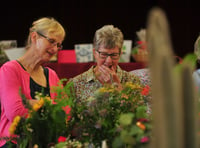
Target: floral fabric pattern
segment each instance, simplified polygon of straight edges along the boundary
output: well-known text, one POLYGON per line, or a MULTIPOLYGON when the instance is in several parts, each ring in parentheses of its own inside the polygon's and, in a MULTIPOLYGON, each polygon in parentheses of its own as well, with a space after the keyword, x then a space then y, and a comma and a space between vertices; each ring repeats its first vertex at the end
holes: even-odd
POLYGON ((131 71, 130 73, 131 73, 139 77, 141 81, 141 82, 143 85, 147 85, 151 86, 151 82, 150 73, 149 69, 145 68, 141 69, 139 69, 131 71))
MULTIPOLYGON (((82 99, 86 99, 90 97, 94 96, 94 92, 99 88, 103 86, 97 79, 95 76, 93 71, 94 67, 93 65, 89 70, 69 80, 69 81, 73 81, 76 95, 77 99, 82 100, 82 99)), ((128 81, 135 83, 139 83, 140 79, 136 76, 128 72, 123 70, 118 66, 117 69, 117 74, 120 79, 121 83, 130 82, 128 81)))

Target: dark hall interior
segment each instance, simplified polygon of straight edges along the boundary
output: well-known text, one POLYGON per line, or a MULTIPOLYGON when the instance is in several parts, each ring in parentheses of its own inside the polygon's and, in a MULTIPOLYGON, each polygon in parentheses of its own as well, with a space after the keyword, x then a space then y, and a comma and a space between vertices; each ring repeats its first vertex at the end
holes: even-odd
POLYGON ((149 0, 129 1, 125 0, 121 1, 107 0, 74 0, 70 1, 62 0, 34 0, 30 0, 25 3, 21 1, 5 1, 0 10, 1 22, 0 40, 17 40, 18 47, 24 46, 28 33, 29 28, 34 20, 44 16, 50 16, 56 18, 65 28, 67 34, 63 43, 64 49, 74 49, 74 44, 83 43, 91 43, 93 39, 94 31, 106 24, 112 24, 120 28, 124 34, 124 38, 132 40, 134 44, 136 37, 136 31, 146 27, 147 19, 150 9, 157 6, 164 10, 169 21, 170 31, 174 52, 177 56, 183 57, 187 54, 193 52, 193 48, 195 40, 199 34, 200 16, 199 6, 196 0, 149 0))

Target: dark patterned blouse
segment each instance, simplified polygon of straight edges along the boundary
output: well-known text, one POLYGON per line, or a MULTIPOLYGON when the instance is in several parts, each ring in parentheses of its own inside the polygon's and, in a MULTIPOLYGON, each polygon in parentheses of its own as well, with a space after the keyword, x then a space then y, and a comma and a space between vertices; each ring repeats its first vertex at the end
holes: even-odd
MULTIPOLYGON (((74 87, 76 95, 76 98, 79 100, 87 99, 87 98, 95 96, 94 95, 95 91, 99 88, 103 86, 99 81, 94 74, 93 70, 95 66, 92 66, 89 70, 69 80, 69 83, 71 80, 74 84, 74 87)), ((120 79, 120 82, 123 83, 130 81, 138 83, 140 83, 140 78, 128 72, 123 70, 118 66, 117 69, 117 74, 120 79)))

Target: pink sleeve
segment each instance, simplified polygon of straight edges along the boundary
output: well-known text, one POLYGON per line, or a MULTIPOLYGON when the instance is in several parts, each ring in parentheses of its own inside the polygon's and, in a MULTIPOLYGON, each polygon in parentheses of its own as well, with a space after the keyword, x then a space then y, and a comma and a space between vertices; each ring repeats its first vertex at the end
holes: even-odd
MULTIPOLYGON (((57 86, 59 81, 59 78, 55 71, 49 68, 48 67, 49 71, 49 80, 50 90, 52 86, 57 86)), ((56 94, 55 93, 51 93, 51 98, 55 98, 56 94)))
POLYGON ((0 76, 0 81, 1 83, 0 88, 0 92, 1 104, 7 118, 11 121, 12 121, 15 116, 18 115, 22 116, 23 115, 26 113, 27 113, 27 109, 25 109, 24 104, 23 106, 21 95, 20 97, 19 90, 21 85, 19 76, 20 74, 19 70, 11 64, 8 64, 1 67, 0 76))

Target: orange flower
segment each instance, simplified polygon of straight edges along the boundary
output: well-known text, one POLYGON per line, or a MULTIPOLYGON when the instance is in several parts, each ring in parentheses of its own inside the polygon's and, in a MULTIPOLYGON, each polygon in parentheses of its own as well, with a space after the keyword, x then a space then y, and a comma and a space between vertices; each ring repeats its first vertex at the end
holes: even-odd
POLYGON ((122 96, 120 97, 127 99, 130 97, 126 94, 122 94, 122 96))
POLYGON ((137 126, 143 130, 147 129, 146 128, 145 125, 138 121, 136 124, 137 126))

